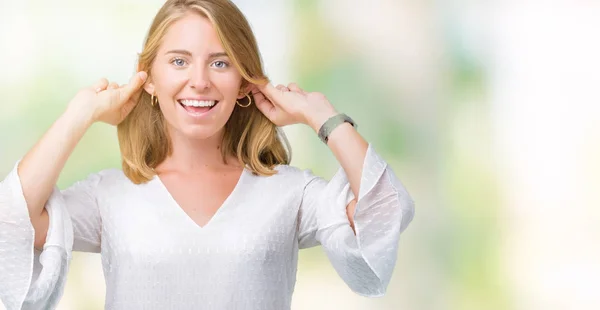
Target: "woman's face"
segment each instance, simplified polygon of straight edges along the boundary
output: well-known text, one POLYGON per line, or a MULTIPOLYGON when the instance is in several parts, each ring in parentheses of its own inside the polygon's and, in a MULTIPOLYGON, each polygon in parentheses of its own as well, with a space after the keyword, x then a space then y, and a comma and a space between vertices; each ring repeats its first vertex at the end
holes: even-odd
POLYGON ((147 92, 155 95, 158 99, 160 107, 169 127, 169 131, 174 134, 173 130, 187 138, 198 139, 205 139, 221 133, 236 104, 236 100, 244 97, 240 90, 242 79, 241 75, 225 53, 217 34, 210 21, 206 18, 194 13, 188 13, 181 19, 171 25, 164 37, 153 64, 149 81, 144 88, 147 92))

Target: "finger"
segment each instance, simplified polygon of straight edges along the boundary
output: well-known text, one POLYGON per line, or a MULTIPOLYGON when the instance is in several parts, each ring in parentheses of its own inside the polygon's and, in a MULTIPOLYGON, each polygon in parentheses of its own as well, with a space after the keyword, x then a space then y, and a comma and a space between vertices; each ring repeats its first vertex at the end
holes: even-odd
POLYGON ((252 94, 254 94, 258 92, 260 92, 260 91, 256 84, 250 84, 252 85, 248 87, 247 91, 252 94))
POLYGON ((291 83, 286 87, 292 91, 298 92, 305 95, 308 93, 302 89, 295 83, 291 83))
POLYGON ((258 101, 267 100, 269 100, 260 92, 256 92, 258 93, 254 93, 253 96, 254 100, 258 102, 258 101))
POLYGON ((251 94, 254 96, 261 95, 259 96, 263 96, 263 98, 265 98, 261 91, 257 88, 251 90, 251 94))
POLYGON ((276 86, 277 89, 281 91, 290 91, 290 89, 289 89, 285 86, 280 84, 276 86))
POLYGON ((122 98, 130 98, 135 92, 139 91, 142 85, 144 84, 147 77, 147 73, 143 71, 139 71, 141 72, 136 73, 130 80, 128 84, 122 88, 120 88, 122 98))
POLYGON ((137 99, 136 101, 132 101, 130 100, 125 103, 122 108, 122 112, 124 116, 128 115, 133 109, 137 103, 137 99))
POLYGON ((101 78, 101 79, 94 83, 91 87, 95 92, 99 92, 103 90, 107 87, 109 83, 107 79, 105 78, 101 78))
POLYGON ((274 122, 275 117, 276 113, 276 109, 274 105, 261 93, 257 93, 259 94, 254 95, 255 103, 256 107, 269 119, 273 122, 274 122))
POLYGON ((270 105, 274 107, 272 103, 270 101, 265 95, 260 92, 256 92, 258 93, 253 94, 253 99, 256 104, 266 106, 270 105), (267 104, 268 102, 268 105, 267 104))
POLYGON ((268 98, 271 102, 280 100, 284 92, 274 87, 271 83, 268 83, 264 85, 258 85, 258 87, 262 94, 264 94, 266 98, 268 98))
POLYGON ((112 82, 108 85, 107 89, 115 89, 119 88, 119 86, 116 82, 112 82))

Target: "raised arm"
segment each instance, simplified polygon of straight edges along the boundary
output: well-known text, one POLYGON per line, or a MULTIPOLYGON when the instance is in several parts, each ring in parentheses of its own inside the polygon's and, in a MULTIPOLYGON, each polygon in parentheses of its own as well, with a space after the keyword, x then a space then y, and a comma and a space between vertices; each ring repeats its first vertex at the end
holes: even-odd
POLYGON ((66 110, 37 143, 23 158, 18 166, 18 174, 31 221, 35 231, 35 247, 39 249, 43 246, 46 238, 49 222, 48 213, 44 207, 54 188, 60 173, 75 147, 92 123, 96 121, 118 124, 134 106, 137 99, 138 92, 146 77, 146 73, 138 73, 133 77, 128 85, 121 87, 104 79, 97 82, 92 86, 80 90, 69 104, 66 110))

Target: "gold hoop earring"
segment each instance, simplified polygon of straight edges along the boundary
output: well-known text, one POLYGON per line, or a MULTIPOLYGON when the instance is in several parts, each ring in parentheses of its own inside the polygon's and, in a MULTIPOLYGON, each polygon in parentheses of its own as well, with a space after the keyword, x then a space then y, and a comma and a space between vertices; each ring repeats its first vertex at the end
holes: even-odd
POLYGON ((252 98, 248 95, 250 94, 246 94, 246 97, 248 97, 248 104, 244 105, 240 104, 241 103, 237 100, 236 99, 236 104, 241 107, 244 108, 249 107, 252 103, 252 98))
POLYGON ((151 98, 151 102, 150 102, 152 107, 154 107, 158 104, 158 100, 157 97, 155 97, 152 93, 151 98), (156 98, 156 102, 155 100, 156 98))

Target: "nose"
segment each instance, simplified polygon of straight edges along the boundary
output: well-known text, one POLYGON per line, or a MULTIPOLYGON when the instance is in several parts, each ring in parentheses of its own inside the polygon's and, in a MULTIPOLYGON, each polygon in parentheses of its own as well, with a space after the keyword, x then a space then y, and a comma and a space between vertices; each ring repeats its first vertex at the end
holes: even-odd
POLYGON ((191 87, 197 90, 201 91, 209 88, 210 86, 210 82, 208 73, 206 69, 204 68, 195 68, 191 70, 190 71, 190 83, 191 87))

